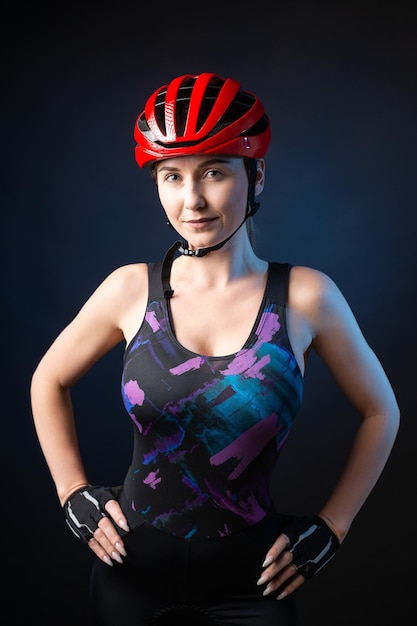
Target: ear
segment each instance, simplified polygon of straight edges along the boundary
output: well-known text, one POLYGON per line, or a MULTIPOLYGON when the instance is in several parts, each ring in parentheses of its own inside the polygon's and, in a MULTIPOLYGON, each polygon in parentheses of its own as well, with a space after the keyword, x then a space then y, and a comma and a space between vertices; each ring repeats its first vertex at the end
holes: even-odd
POLYGON ((261 158, 256 160, 256 169, 255 192, 255 196, 259 195, 263 190, 265 182, 265 158, 261 158))
POLYGON ((157 178, 156 167, 155 163, 153 163, 150 168, 150 173, 152 178, 157 188, 157 178))

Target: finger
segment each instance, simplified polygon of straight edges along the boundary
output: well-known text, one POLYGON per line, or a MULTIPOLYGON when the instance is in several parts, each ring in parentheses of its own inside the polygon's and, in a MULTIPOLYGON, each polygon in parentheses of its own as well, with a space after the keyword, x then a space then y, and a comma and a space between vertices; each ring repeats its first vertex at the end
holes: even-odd
POLYGON ((286 549, 289 543, 288 537, 282 533, 274 543, 266 555, 263 564, 262 562, 262 567, 268 567, 272 563, 277 560, 280 556, 286 549))
POLYGON ((113 567, 113 563, 109 555, 99 542, 93 537, 88 541, 88 545, 90 549, 94 552, 97 557, 109 566, 113 567))
POLYGON ((303 576, 297 573, 296 565, 292 563, 270 580, 267 584, 263 592, 265 596, 275 592, 279 592, 279 600, 291 593, 305 582, 305 580, 303 576))
MULTIPOLYGON (((271 580, 273 584, 272 590, 274 591, 278 589, 282 586, 288 584, 290 580, 294 579, 294 577, 302 578, 297 571, 297 566, 291 561, 287 566, 279 571, 271 580)), ((303 579, 299 582, 304 582, 304 577, 303 579)))
POLYGON ((304 576, 300 575, 297 575, 291 579, 289 583, 280 588, 279 587, 279 592, 277 598, 279 601, 291 594, 303 584, 304 584, 305 580, 304 576))
POLYGON ((105 508, 106 511, 111 517, 117 525, 125 531, 128 532, 130 531, 127 520, 117 500, 111 500, 106 503, 105 508))
POLYGON ((264 568, 261 577, 261 583, 270 580, 277 575, 280 571, 285 569, 293 560, 293 554, 288 550, 283 549, 276 557, 273 552, 269 552, 263 564, 264 568))
POLYGON ((268 588, 268 593, 273 591, 281 584, 296 573, 296 566, 292 563, 293 557, 292 553, 286 550, 262 572, 261 576, 257 582, 258 585, 266 584, 268 588))
POLYGON ((126 551, 123 542, 109 518, 102 518, 99 523, 98 527, 94 533, 94 538, 112 559, 120 563, 122 562, 122 557, 126 557, 126 551))

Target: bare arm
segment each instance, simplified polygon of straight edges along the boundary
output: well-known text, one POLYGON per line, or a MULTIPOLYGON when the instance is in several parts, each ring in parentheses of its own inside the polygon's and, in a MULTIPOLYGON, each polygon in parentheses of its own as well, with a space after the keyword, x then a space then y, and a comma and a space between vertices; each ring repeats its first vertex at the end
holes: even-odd
MULTIPOLYGON (((306 357, 313 348, 326 364, 343 392, 361 416, 361 421, 345 465, 329 498, 319 513, 342 543, 355 517, 374 487, 384 468, 395 440, 399 426, 399 410, 394 392, 382 366, 375 354, 366 341, 350 308, 340 291, 331 279, 320 272, 297 266, 292 271, 289 301, 293 312, 290 327, 296 352, 306 357)), ((282 598, 292 592, 304 582, 304 577, 296 574, 292 553, 287 550, 287 537, 281 534, 266 556, 265 570, 259 582, 268 582, 266 593, 275 591, 287 582, 282 598)))
POLYGON ((331 279, 319 273, 317 279, 320 285, 318 304, 312 316, 314 331, 312 346, 326 364, 346 396, 359 413, 362 419, 345 466, 330 497, 320 512, 342 542, 351 524, 375 485, 384 468, 395 440, 399 426, 399 410, 393 389, 379 360, 366 341, 353 314, 344 297, 331 279))
MULTIPOLYGON (((62 505, 72 493, 89 482, 80 453, 70 394, 71 387, 105 354, 124 339, 126 332, 132 326, 131 317, 139 324, 141 311, 146 304, 147 286, 145 269, 138 266, 126 266, 114 272, 101 284, 84 305, 74 319, 59 335, 39 362, 31 380, 31 399, 34 422, 39 442, 56 487, 58 497, 62 505)), ((100 558, 111 555, 116 543, 122 543, 110 520, 104 519, 103 533, 91 542, 90 546, 100 558)), ((115 500, 106 504, 106 509, 120 526, 126 525, 126 520, 115 500)))

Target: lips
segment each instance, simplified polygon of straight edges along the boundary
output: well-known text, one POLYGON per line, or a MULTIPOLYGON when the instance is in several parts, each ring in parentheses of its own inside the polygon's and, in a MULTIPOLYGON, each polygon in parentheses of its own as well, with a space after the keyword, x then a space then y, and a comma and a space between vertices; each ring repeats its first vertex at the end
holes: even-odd
POLYGON ((192 220, 188 220, 184 223, 191 224, 201 224, 214 221, 214 220, 218 218, 199 218, 201 219, 192 220))
POLYGON ((193 228, 197 228, 201 227, 202 228, 207 225, 212 223, 218 219, 219 218, 213 217, 215 218, 201 218, 192 220, 188 220, 184 222, 185 225, 193 228))

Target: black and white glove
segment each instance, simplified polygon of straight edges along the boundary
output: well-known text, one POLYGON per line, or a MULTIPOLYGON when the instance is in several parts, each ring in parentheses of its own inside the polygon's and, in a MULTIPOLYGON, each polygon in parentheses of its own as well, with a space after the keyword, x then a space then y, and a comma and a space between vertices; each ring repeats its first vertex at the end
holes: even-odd
POLYGON ((297 568, 297 573, 302 575, 307 579, 312 577, 322 569, 334 556, 339 547, 340 543, 337 537, 323 519, 318 516, 304 516, 300 517, 296 517, 288 526, 284 528, 283 533, 289 538, 289 544, 287 548, 293 553, 293 562, 297 568))
POLYGON ((104 517, 108 517, 104 507, 108 500, 117 499, 117 495, 120 488, 107 487, 92 485, 88 485, 77 490, 68 498, 63 507, 66 521, 72 532, 86 543, 92 538, 100 520, 104 517))

